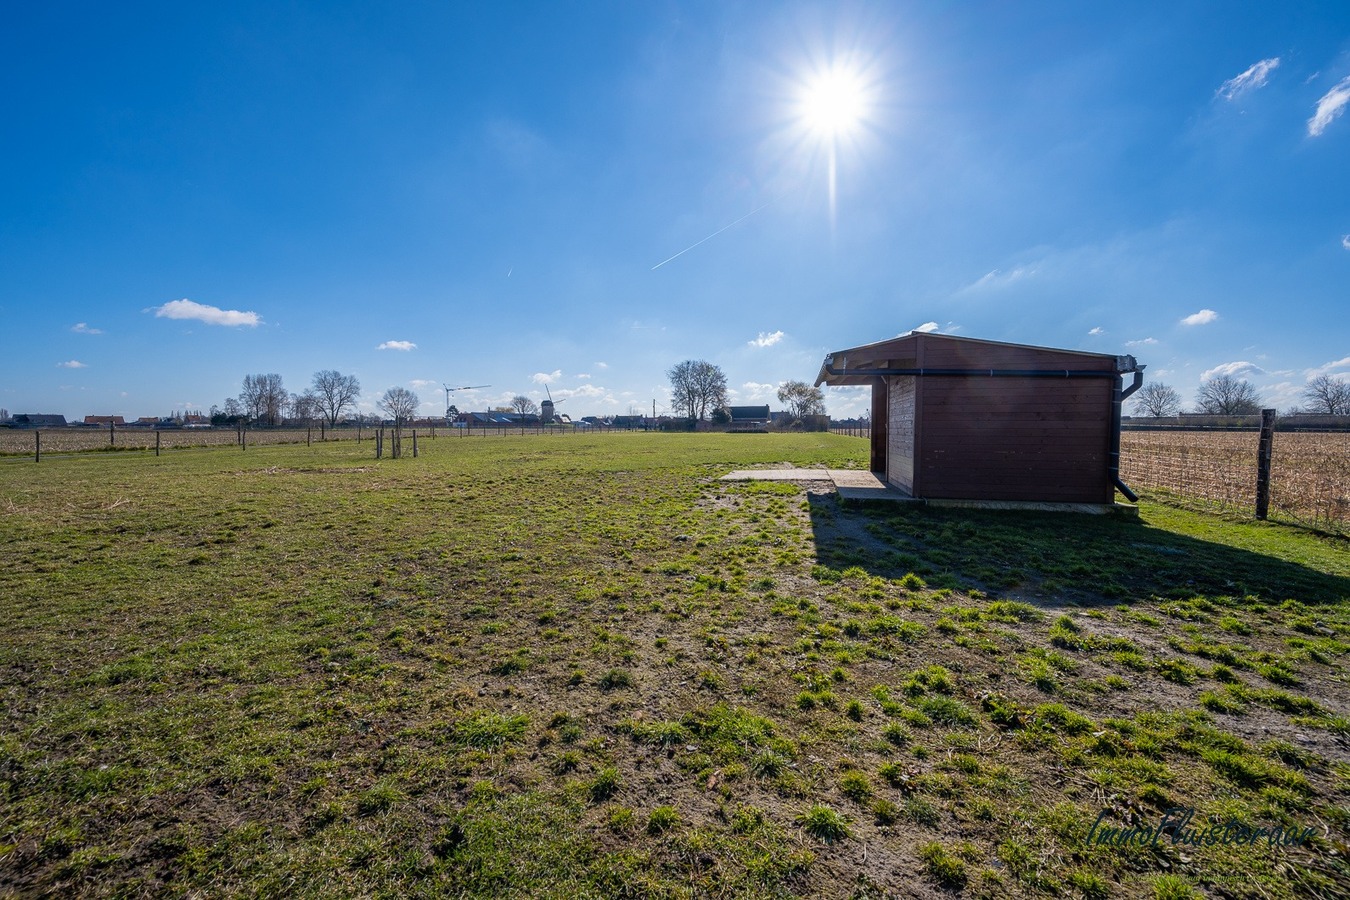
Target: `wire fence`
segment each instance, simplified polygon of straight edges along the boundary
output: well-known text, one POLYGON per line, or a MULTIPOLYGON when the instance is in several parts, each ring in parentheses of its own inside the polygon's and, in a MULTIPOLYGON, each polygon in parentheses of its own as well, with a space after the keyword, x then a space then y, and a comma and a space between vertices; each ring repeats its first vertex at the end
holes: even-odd
MULTIPOLYGON (((316 425, 303 427, 257 428, 179 428, 157 429, 136 426, 24 428, 0 428, 0 458, 40 460, 47 457, 97 452, 130 452, 153 453, 194 448, 238 446, 242 451, 251 447, 288 444, 312 444, 339 441, 373 441, 381 425, 342 425, 335 428, 316 425)), ((582 434, 642 431, 646 429, 600 424, 594 425, 552 424, 448 426, 424 423, 416 427, 404 427, 405 436, 416 435, 418 439, 481 438, 517 435, 559 436, 582 434)))
MULTIPOLYGON (((1127 431, 1122 434, 1121 476, 1130 487, 1157 491, 1240 515, 1255 515, 1259 431, 1127 431)), ((1338 534, 1350 534, 1350 433, 1274 432, 1271 464, 1269 517, 1338 534)))

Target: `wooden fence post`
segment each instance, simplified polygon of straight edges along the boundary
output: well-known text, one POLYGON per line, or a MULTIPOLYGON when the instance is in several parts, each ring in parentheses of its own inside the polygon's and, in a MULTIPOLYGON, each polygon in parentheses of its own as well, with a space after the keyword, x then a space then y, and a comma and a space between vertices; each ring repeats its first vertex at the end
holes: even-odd
POLYGON ((417 433, 415 429, 412 432, 412 452, 413 458, 418 458, 417 433))
POLYGON ((110 447, 115 446, 115 428, 114 424, 110 421, 110 447))
POLYGON ((35 462, 40 462, 41 451, 40 444, 40 431, 35 431, 35 462))
POLYGON ((1264 521, 1267 517, 1269 504, 1271 463, 1273 452, 1273 438, 1276 409, 1263 409, 1259 442, 1258 455, 1256 495, 1256 518, 1264 521))
POLYGON ((161 435, 160 431, 156 430, 155 433, 156 440, 155 447, 155 453, 156 457, 160 457, 160 439, 161 435))

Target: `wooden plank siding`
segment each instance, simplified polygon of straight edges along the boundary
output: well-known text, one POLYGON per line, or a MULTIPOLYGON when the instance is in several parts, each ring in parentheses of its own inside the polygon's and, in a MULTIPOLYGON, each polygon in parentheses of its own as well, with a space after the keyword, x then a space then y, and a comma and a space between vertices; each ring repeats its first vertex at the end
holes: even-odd
POLYGON ((917 395, 917 378, 912 376, 900 376, 888 378, 888 417, 886 469, 885 480, 906 493, 913 494, 914 488, 915 454, 915 407, 917 395))
MULTIPOLYGON (((1110 436, 1110 406, 1113 386, 1109 378, 1066 379, 972 376, 921 378, 919 403, 924 416, 923 451, 916 459, 916 493, 925 497, 951 499, 1037 500, 1055 502, 1112 502, 1113 491, 1106 470, 1110 436)), ((1006 359, 1004 368, 1054 368, 1023 359, 1006 359)))

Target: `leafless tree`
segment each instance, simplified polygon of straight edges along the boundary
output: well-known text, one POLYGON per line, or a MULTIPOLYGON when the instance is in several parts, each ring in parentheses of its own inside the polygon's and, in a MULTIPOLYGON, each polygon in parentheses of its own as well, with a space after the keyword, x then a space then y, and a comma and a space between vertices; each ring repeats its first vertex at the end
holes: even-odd
POLYGON ((264 425, 276 425, 282 417, 284 409, 289 400, 280 375, 273 373, 267 374, 249 375, 245 377, 242 392, 238 400, 245 413, 251 419, 264 425))
POLYGON ((291 394, 289 403, 290 417, 307 425, 322 416, 319 399, 312 391, 308 390, 301 394, 291 394))
POLYGON ((1175 389, 1161 382, 1149 382, 1132 397, 1133 409, 1135 414, 1148 417, 1168 417, 1177 415, 1181 407, 1181 396, 1175 389))
POLYGON ((1238 379, 1230 375, 1222 375, 1207 380, 1201 384, 1197 397, 1197 408, 1199 412, 1217 415, 1251 415, 1259 412, 1261 400, 1255 388, 1247 381, 1238 379))
POLYGON ((360 383, 354 375, 345 375, 334 370, 323 370, 314 374, 311 390, 317 399, 319 409, 331 427, 336 426, 343 413, 349 408, 354 408, 360 393, 360 383))
POLYGON ((818 388, 801 381, 787 381, 778 389, 777 398, 786 405, 787 410, 794 419, 799 420, 806 416, 821 415, 825 414, 824 393, 818 388))
POLYGON ((401 458, 401 439, 403 425, 412 419, 420 402, 416 394, 407 388, 395 387, 387 390, 377 404, 379 408, 394 419, 394 429, 391 447, 393 458, 401 458))
POLYGON ((1308 403, 1308 412, 1338 415, 1350 415, 1350 380, 1335 378, 1324 373, 1307 382, 1302 396, 1308 403))
POLYGON ((672 407, 677 414, 683 414, 692 420, 703 420, 710 410, 726 405, 727 399, 726 377, 719 367, 703 360, 687 360, 672 367, 667 373, 672 389, 672 407))
POLYGON ((515 395, 510 402, 510 407, 516 412, 522 414, 534 414, 538 413, 538 407, 534 400, 524 395, 515 395))

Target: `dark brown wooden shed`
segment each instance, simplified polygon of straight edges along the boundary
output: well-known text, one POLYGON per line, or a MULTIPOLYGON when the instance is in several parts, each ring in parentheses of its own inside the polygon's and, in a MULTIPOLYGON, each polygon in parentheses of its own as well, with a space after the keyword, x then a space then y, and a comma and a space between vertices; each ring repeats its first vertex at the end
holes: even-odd
POLYGON ((1134 358, 915 332, 898 338, 835 352, 825 358, 816 385, 871 385, 871 467, 883 480, 916 498, 1111 504, 1117 487, 1131 500, 1137 499, 1118 478, 1121 401, 1142 384, 1143 368, 1134 358), (1125 388, 1121 376, 1133 373, 1133 383, 1125 388))

